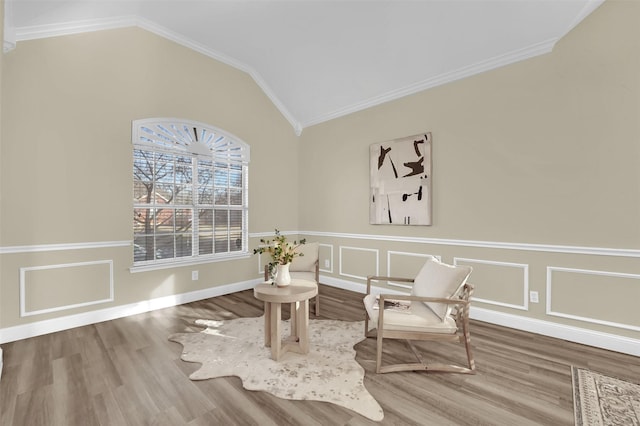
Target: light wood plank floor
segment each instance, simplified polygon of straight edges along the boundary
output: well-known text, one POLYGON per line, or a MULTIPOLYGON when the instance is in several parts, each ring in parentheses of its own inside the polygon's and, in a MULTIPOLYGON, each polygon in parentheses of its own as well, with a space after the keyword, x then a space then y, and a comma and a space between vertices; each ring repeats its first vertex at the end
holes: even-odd
MULTIPOLYGON (((637 383, 640 379, 640 363, 638 358, 475 321, 470 326, 478 371, 476 375, 405 373, 375 374, 375 340, 368 339, 356 345, 358 362, 366 369, 365 385, 382 406, 386 417, 381 423, 375 423, 349 410, 324 402, 283 400, 262 392, 245 391, 236 377, 196 381, 187 378, 199 365, 180 361, 182 345, 166 340, 171 333, 200 330, 193 322, 198 319, 224 319, 262 315, 262 303, 254 299, 251 290, 15 342, 4 345, 4 370, 0 386, 0 425, 82 425, 371 425, 573 425, 573 411, 570 366, 577 365, 637 383)), ((321 285, 322 319, 363 320, 362 294, 321 285)), ((438 345, 426 343, 418 345, 428 358, 437 358, 453 351, 462 361, 465 354, 461 345, 438 345)), ((390 342, 384 355, 389 360, 402 360, 409 351, 402 342, 390 342)))

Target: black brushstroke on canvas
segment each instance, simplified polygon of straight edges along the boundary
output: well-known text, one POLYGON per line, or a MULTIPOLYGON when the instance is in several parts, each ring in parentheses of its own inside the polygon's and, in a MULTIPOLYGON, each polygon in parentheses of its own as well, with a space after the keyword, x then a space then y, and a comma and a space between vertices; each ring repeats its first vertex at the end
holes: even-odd
MULTIPOLYGON (((387 155, 392 149, 390 146, 387 150, 382 145, 380 148, 380 153, 378 159, 378 169, 380 169, 384 163, 385 160, 387 155)), ((394 162, 393 164, 393 159, 389 158, 394 174, 394 175, 396 179, 398 178, 398 174, 394 162)))
MULTIPOLYGON (((425 142, 425 140, 418 140, 414 140, 413 145, 417 156, 420 157, 421 155, 421 153, 419 147, 420 144, 424 144, 425 142)), ((426 134, 425 136, 425 139, 427 138, 426 134)))
POLYGON ((403 194, 402 199, 403 202, 406 202, 410 196, 417 195, 418 202, 422 200, 422 193, 423 187, 424 186, 420 185, 418 192, 414 193, 406 194, 408 193, 403 194))
POLYGON ((414 176, 420 174, 424 172, 424 157, 422 157, 417 161, 413 162, 409 162, 403 163, 404 166, 410 168, 411 170, 412 171, 407 174, 402 177, 407 177, 414 176))

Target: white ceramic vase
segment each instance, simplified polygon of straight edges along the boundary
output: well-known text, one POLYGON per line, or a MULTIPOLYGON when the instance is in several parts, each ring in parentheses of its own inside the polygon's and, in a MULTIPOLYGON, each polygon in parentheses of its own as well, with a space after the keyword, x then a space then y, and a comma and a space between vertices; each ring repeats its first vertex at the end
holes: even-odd
POLYGON ((291 278, 289 270, 290 263, 284 265, 278 264, 277 266, 276 273, 275 282, 278 287, 284 287, 290 285, 291 281, 291 278))

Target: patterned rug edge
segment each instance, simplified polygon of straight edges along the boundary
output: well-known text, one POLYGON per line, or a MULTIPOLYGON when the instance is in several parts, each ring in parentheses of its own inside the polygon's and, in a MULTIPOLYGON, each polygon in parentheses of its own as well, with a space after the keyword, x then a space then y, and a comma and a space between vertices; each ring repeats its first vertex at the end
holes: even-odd
POLYGON ((608 424, 640 424, 640 384, 635 383, 572 365, 571 370, 574 407, 574 418, 576 426, 592 426, 608 424))

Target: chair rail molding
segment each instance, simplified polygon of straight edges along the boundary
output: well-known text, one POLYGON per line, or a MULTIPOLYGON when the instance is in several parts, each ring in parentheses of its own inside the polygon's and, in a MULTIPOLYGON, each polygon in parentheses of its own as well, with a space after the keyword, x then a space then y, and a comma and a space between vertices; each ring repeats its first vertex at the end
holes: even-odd
POLYGON ((447 239, 419 237, 394 236, 390 235, 360 234, 343 233, 312 231, 297 231, 296 234, 324 237, 399 242, 471 247, 514 250, 578 254, 640 258, 640 249, 613 248, 561 245, 520 243, 471 240, 447 239))
POLYGON ((114 241, 92 242, 70 243, 48 244, 14 246, 0 247, 0 254, 8 254, 27 253, 52 251, 75 250, 110 248, 132 246, 132 240, 125 240, 123 241, 114 241))

